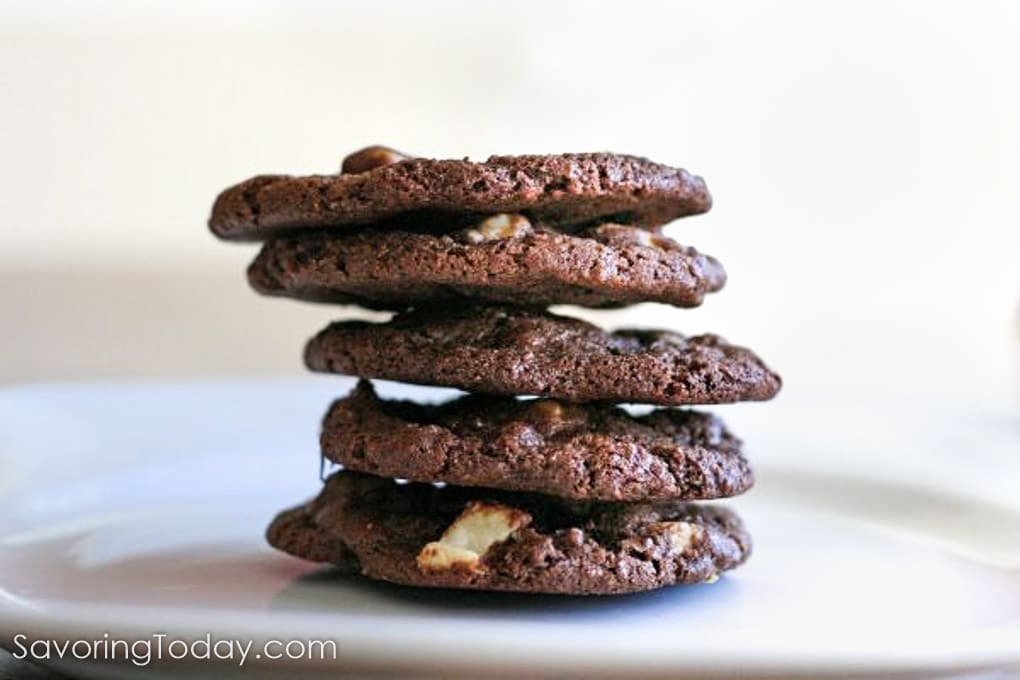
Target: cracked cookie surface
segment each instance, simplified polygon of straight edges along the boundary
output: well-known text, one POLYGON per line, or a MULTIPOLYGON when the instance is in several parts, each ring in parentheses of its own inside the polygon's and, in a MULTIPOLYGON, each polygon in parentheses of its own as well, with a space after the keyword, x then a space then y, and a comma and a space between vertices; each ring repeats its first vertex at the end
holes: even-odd
POLYGON ((524 220, 527 227, 507 236, 470 238, 479 231, 471 228, 454 234, 430 234, 388 230, 371 230, 343 236, 321 234, 268 241, 248 270, 249 283, 260 293, 314 301, 353 304, 375 309, 399 309, 468 301, 507 303, 537 306, 572 304, 591 307, 616 307, 643 302, 658 302, 681 307, 700 306, 705 294, 722 289, 727 275, 717 260, 660 235, 632 227, 607 223, 574 235, 533 228, 524 220))
POLYGON ((324 457, 349 469, 385 477, 544 493, 574 500, 636 501, 661 499, 702 500, 734 496, 752 487, 754 474, 742 452, 742 444, 715 415, 691 410, 659 409, 637 417, 619 407, 603 403, 569 404, 546 399, 528 400, 506 397, 470 395, 435 405, 380 399, 369 382, 362 380, 348 396, 333 403, 324 419, 320 441, 324 457))
POLYGON ((259 175, 224 190, 215 201, 208 227, 223 239, 256 240, 293 232, 323 229, 340 232, 368 224, 395 225, 412 223, 418 226, 467 224, 494 213, 522 213, 534 221, 567 227, 605 219, 654 228, 683 216, 704 213, 711 207, 711 197, 702 179, 686 171, 633 156, 605 152, 555 155, 493 156, 484 162, 407 158, 358 172, 309 176, 259 175))
POLYGON ((432 385, 448 386, 486 394, 529 395, 550 397, 571 402, 604 401, 673 405, 706 404, 769 399, 779 391, 782 381, 751 350, 730 344, 716 335, 685 336, 667 331, 631 330, 605 331, 587 322, 530 308, 465 305, 401 313, 385 324, 354 321, 333 323, 308 342, 305 351, 306 364, 311 370, 432 385))
POLYGON ((404 484, 344 470, 329 478, 319 496, 305 504, 280 513, 269 526, 266 537, 273 546, 298 557, 327 562, 330 555, 338 555, 340 568, 348 572, 358 571, 370 578, 418 586, 567 594, 615 594, 648 590, 676 584, 709 582, 746 560, 751 550, 750 538, 738 517, 725 508, 670 501, 643 503, 573 503, 541 495, 449 486, 441 488, 426 484, 404 484))

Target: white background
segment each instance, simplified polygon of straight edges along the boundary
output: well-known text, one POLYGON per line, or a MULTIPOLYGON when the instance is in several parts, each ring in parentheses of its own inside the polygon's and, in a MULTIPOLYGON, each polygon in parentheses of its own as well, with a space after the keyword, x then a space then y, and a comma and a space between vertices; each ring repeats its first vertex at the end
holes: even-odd
POLYGON ((378 141, 423 156, 483 158, 492 153, 610 150, 645 155, 705 175, 717 203, 711 214, 672 225, 672 236, 721 258, 731 275, 727 288, 693 312, 648 305, 594 317, 607 324, 666 325, 688 332, 715 331, 756 349, 786 377, 787 389, 949 395, 965 399, 1015 396, 1020 260, 1020 4, 1003 2, 853 2, 490 3, 136 2, 0 4, 0 312, 0 380, 300 371, 300 344, 327 320, 356 312, 258 298, 245 288, 242 272, 254 248, 216 242, 205 230, 209 207, 219 189, 257 172, 331 172, 348 151, 378 141))

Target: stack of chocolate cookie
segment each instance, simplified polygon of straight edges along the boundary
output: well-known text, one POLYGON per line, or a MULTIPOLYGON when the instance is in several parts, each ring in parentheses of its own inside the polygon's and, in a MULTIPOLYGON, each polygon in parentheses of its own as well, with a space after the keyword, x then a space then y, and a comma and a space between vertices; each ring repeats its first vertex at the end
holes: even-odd
POLYGON ((527 592, 602 594, 633 592, 679 583, 709 582, 747 558, 751 541, 738 517, 722 507, 692 503, 742 493, 754 482, 739 441, 710 413, 674 407, 772 398, 781 382, 754 353, 711 334, 687 337, 669 331, 607 330, 544 309, 556 303, 603 308, 652 301, 692 308, 725 283, 720 263, 661 234, 661 226, 679 217, 706 212, 712 203, 702 178, 640 158, 612 154, 494 157, 484 162, 407 158, 389 149, 371 146, 344 159, 341 174, 309 177, 258 176, 226 190, 216 200, 209 226, 221 239, 266 241, 249 270, 249 282, 261 293, 396 311, 387 323, 348 321, 331 324, 308 343, 304 357, 310 369, 361 377, 352 394, 332 404, 322 424, 322 456, 340 465, 316 499, 278 514, 267 531, 270 544, 293 555, 402 584, 527 592), (371 378, 459 388, 471 393, 446 403, 428 404, 380 399, 371 378), (649 404, 658 407, 639 416, 619 403, 649 404))

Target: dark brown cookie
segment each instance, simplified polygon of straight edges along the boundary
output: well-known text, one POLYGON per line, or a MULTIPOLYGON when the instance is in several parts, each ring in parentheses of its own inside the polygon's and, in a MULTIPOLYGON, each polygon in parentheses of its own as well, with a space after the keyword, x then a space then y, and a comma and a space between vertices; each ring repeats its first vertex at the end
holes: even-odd
POLYGON ((737 516, 723 508, 669 501, 653 503, 572 503, 546 496, 450 486, 441 488, 425 484, 400 484, 377 477, 344 471, 330 477, 320 495, 305 505, 281 513, 270 525, 266 536, 274 547, 302 558, 321 561, 337 554, 341 568, 352 570, 351 554, 367 577, 406 585, 563 594, 614 594, 642 591, 674 584, 712 582, 722 572, 743 563, 751 551, 750 537, 737 516))
POLYGON ((424 384, 449 386, 487 394, 536 395, 576 402, 600 400, 668 405, 705 404, 768 399, 777 394, 782 381, 751 350, 729 344, 714 334, 688 337, 665 331, 621 330, 611 334, 583 321, 533 309, 496 306, 453 306, 445 310, 422 310, 399 314, 387 323, 375 324, 359 321, 333 323, 307 343, 304 361, 311 370, 424 384))
POLYGON ((372 230, 341 237, 319 235, 268 241, 247 272, 251 285, 261 293, 315 301, 356 304, 375 309, 396 309, 469 300, 535 305, 572 304, 594 307, 615 307, 646 301, 689 307, 700 305, 706 293, 719 290, 725 282, 725 271, 716 260, 662 236, 633 227, 605 224, 576 236, 533 228, 522 216, 497 215, 474 228, 451 234, 430 234, 372 230))
POLYGON ((373 223, 417 225, 471 223, 481 215, 500 213, 522 213, 537 222, 553 225, 579 225, 598 220, 624 222, 646 227, 658 226, 683 216, 707 212, 712 202, 703 180, 682 170, 632 156, 604 153, 545 155, 492 157, 483 163, 458 160, 407 159, 376 167, 376 163, 344 163, 352 169, 371 168, 359 173, 299 177, 279 175, 256 176, 226 190, 217 198, 208 224, 215 234, 225 239, 252 240, 308 229, 343 229, 373 223))
POLYGON ((346 468, 385 477, 544 493, 573 500, 633 501, 661 499, 701 500, 733 496, 748 490, 754 482, 751 468, 742 454, 740 440, 733 436, 719 419, 709 414, 690 410, 660 409, 639 417, 608 403, 568 404, 546 399, 523 400, 512 397, 471 395, 438 405, 422 405, 407 401, 380 401, 369 382, 362 380, 349 396, 334 403, 324 419, 321 441, 323 455, 346 468))

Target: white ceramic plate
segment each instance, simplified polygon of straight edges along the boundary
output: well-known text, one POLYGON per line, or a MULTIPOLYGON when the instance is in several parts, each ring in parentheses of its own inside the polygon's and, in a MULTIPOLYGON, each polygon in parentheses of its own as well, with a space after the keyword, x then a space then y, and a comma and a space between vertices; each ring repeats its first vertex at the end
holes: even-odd
MULTIPOLYGON (((626 675, 698 676, 908 674, 926 676, 1020 665, 1020 509, 1011 501, 1018 487, 1017 420, 1009 412, 962 412, 953 405, 924 405, 913 420, 902 408, 788 399, 719 409, 747 444, 760 476, 755 490, 734 502, 755 536, 755 553, 748 564, 712 585, 678 588, 623 598, 571 598, 423 591, 345 579, 270 550, 261 535, 274 512, 314 493, 318 485, 317 423, 328 402, 351 386, 346 379, 308 381, 25 387, 0 392, 0 640, 12 650, 19 633, 27 640, 151 639, 152 635, 256 641, 242 671, 270 676, 361 671, 369 674, 626 675), (334 639, 337 658, 273 660, 251 656, 268 640, 334 639)), ((154 667, 171 673, 216 676, 238 668, 236 660, 164 660, 154 667)), ((130 661, 60 662, 53 651, 47 663, 74 674, 129 675, 138 670, 130 661)), ((384 393, 425 394, 423 389, 384 385, 384 393)))

